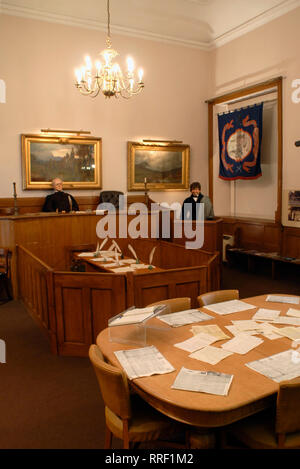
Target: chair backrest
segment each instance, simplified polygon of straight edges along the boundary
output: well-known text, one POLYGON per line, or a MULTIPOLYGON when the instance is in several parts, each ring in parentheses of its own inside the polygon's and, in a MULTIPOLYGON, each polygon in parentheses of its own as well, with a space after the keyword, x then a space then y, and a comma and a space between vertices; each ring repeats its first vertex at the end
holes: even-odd
POLYGON ((197 297, 198 303, 200 307, 211 304, 219 303, 225 301, 233 300, 235 299, 239 299, 239 291, 237 290, 218 290, 216 291, 208 292, 201 295, 197 297))
POLYGON ((163 314, 167 314, 167 312, 171 313, 186 310, 191 308, 191 298, 186 297, 183 297, 179 298, 175 298, 164 300, 159 301, 151 304, 147 306, 153 306, 162 304, 166 304, 168 307, 168 311, 166 312, 161 313, 163 314))
POLYGON ((11 253, 8 249, 4 248, 0 248, 0 272, 2 272, 8 275, 9 277, 10 273, 10 265, 11 253))
POLYGON ((117 415, 123 419, 129 419, 131 415, 130 395, 129 390, 127 376, 123 370, 105 362, 101 352, 97 345, 92 344, 89 349, 89 357, 95 371, 103 399, 106 406, 117 415))
POLYGON ((119 208, 123 209, 124 207, 120 205, 119 197, 120 195, 124 195, 124 193, 119 191, 102 191, 100 194, 99 203, 102 204, 110 203, 110 204, 114 205, 115 208, 119 209, 119 208))
POLYGON ((288 433, 293 432, 300 431, 300 378, 297 378, 297 380, 293 380, 293 382, 288 381, 280 383, 279 389, 277 397, 276 420, 276 433, 288 433))

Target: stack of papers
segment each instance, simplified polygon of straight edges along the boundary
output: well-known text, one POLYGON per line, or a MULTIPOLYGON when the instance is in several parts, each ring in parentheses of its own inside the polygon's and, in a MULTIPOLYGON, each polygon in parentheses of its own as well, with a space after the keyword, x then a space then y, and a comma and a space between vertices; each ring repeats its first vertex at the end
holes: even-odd
POLYGON ((184 390, 207 393, 217 395, 227 395, 234 375, 230 375, 217 372, 209 371, 204 371, 192 370, 182 367, 175 380, 171 387, 174 389, 184 390))
POLYGON ((246 366, 255 371, 262 374, 278 383, 282 381, 289 380, 293 379, 300 376, 300 360, 296 354, 299 354, 299 352, 292 350, 288 350, 283 352, 273 355, 263 359, 247 363, 246 366))
POLYGON ((215 304, 204 306, 207 309, 217 314, 224 315, 243 311, 256 308, 256 306, 251 305, 245 302, 238 300, 230 300, 228 301, 222 302, 215 304))
POLYGON ((300 298, 298 297, 288 296, 272 295, 268 295, 266 299, 266 301, 272 302, 276 302, 292 304, 299 304, 300 302, 300 298))
POLYGON ((263 343, 263 340, 259 338, 251 336, 248 334, 242 333, 225 343, 221 345, 222 348, 228 351, 235 353, 241 354, 245 354, 262 343, 263 343))
POLYGON ((175 370, 175 369, 164 357, 155 346, 142 347, 144 348, 119 351, 114 352, 121 365, 125 371, 129 379, 131 379, 159 374, 169 373, 175 370))
POLYGON ((174 313, 164 314, 166 315, 161 315, 157 318, 173 327, 177 327, 182 326, 188 324, 195 323, 212 319, 214 319, 213 317, 196 309, 192 309, 190 310, 186 310, 174 313))

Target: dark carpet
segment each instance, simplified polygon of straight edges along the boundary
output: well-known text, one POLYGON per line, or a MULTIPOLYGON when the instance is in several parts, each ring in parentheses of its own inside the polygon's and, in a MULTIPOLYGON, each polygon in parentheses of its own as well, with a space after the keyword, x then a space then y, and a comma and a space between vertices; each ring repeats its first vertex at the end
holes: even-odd
MULTIPOLYGON (((18 301, 10 301, 0 305, 0 338, 5 340, 7 349, 6 364, 0 364, 0 449, 96 449, 103 448, 104 436, 104 407, 93 370, 87 358, 51 356, 47 338, 18 301)), ((283 293, 300 294, 299 270, 282 271, 278 279, 272 280, 268 271, 260 267, 257 273, 248 273, 242 264, 234 268, 223 266, 222 279, 222 288, 239 288, 241 298, 267 293, 283 293)), ((114 441, 114 448, 121 448, 119 441, 114 441)))

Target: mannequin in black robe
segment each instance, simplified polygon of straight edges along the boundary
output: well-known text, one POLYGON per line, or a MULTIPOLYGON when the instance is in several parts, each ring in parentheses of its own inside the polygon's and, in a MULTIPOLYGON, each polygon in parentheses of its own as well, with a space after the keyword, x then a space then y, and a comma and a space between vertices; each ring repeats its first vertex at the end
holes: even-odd
POLYGON ((79 209, 78 205, 75 199, 72 195, 67 193, 63 191, 63 183, 61 179, 57 178, 52 180, 52 185, 55 191, 53 194, 47 196, 44 204, 42 210, 44 212, 63 212, 78 211, 79 209))

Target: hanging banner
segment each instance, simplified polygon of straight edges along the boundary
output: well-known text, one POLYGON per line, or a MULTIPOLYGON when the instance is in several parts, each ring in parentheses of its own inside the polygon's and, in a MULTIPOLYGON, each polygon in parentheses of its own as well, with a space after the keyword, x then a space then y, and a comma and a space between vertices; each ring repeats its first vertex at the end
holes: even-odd
POLYGON ((245 179, 254 179, 261 176, 260 157, 262 130, 262 117, 263 103, 236 110, 231 112, 218 115, 219 141, 220 162, 219 171, 219 177, 226 180, 245 179))

